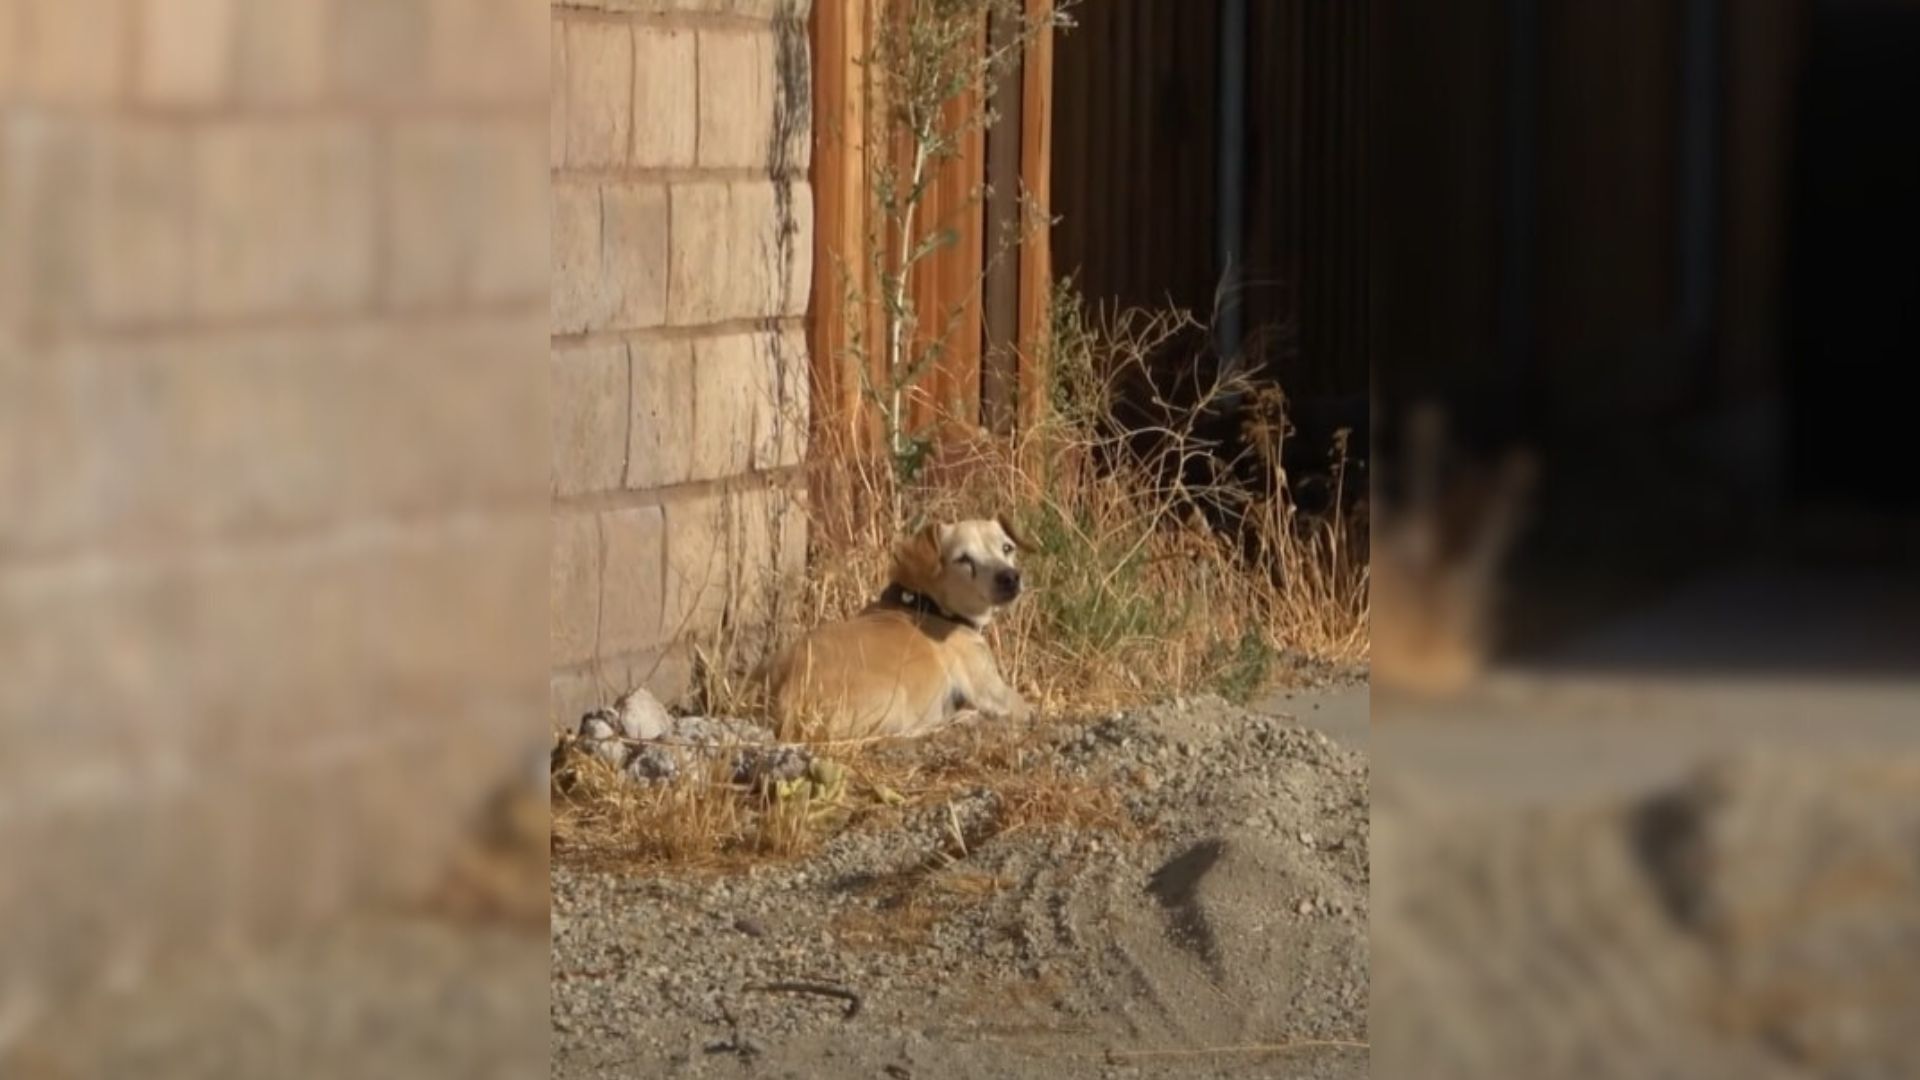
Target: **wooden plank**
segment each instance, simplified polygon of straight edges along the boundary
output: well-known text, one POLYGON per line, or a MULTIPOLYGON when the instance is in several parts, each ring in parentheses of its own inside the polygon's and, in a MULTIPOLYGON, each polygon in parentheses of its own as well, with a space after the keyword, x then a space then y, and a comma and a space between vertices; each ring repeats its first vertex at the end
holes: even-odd
POLYGON ((854 311, 849 309, 849 295, 856 301, 871 292, 872 284, 866 249, 867 211, 865 152, 867 125, 863 72, 855 61, 866 48, 865 3, 814 4, 812 16, 814 139, 811 167, 815 206, 815 251, 808 329, 813 379, 813 422, 816 435, 830 447, 860 445, 870 433, 870 420, 864 417, 860 381, 852 354, 854 311))
MULTIPOLYGON (((1026 230, 1020 249, 1019 352, 1022 361, 1019 374, 1019 410, 1023 429, 1030 430, 1039 422, 1047 384, 1042 346, 1047 337, 1048 310, 1052 283, 1050 230, 1044 227, 1026 230)), ((1021 176, 1024 192, 1045 213, 1051 213, 1051 164, 1054 40, 1050 29, 1043 29, 1028 50, 1022 76, 1021 145, 1021 176)), ((1029 13, 1037 17, 1051 11, 1051 0, 1026 0, 1029 13)))
MULTIPOLYGON (((940 337, 940 328, 944 317, 942 276, 948 257, 943 250, 923 258, 909 270, 909 291, 916 319, 912 354, 902 358, 904 364, 917 362, 940 337)), ((913 386, 908 388, 907 425, 909 431, 922 432, 936 421, 938 403, 943 397, 944 364, 936 364, 921 373, 913 386)), ((913 246, 942 226, 950 212, 948 182, 950 168, 940 166, 931 178, 913 224, 913 246)), ((903 183, 909 182, 910 146, 902 145, 901 152, 903 183)), ((945 123, 951 123, 954 110, 950 106, 944 110, 945 123)))
MULTIPOLYGON (((898 265, 897 233, 873 205, 874 193, 870 186, 862 186, 869 212, 865 225, 871 260, 866 278, 873 286, 866 322, 868 349, 867 378, 877 393, 887 385, 886 332, 885 305, 879 291, 882 286, 879 265, 898 265)), ((862 147, 863 181, 876 175, 883 162, 890 157, 898 161, 900 138, 887 126, 888 100, 883 83, 870 68, 862 66, 860 84, 864 105, 865 140, 862 147)), ((877 38, 877 20, 885 16, 890 7, 881 0, 858 0, 863 29, 863 50, 877 38)), ((867 410, 877 446, 884 438, 883 418, 869 400, 867 410)))
MULTIPOLYGON (((1014 352, 1019 334, 1019 268, 1016 251, 1004 249, 1018 236, 1020 221, 1021 68, 1016 67, 996 90, 993 103, 998 118, 986 134, 986 167, 990 193, 986 207, 983 238, 988 266, 983 299, 983 367, 981 387, 982 422, 997 435, 1013 431, 1018 365, 1014 352)), ((1005 47, 1017 29, 1014 21, 995 18, 989 28, 989 47, 1005 47)))
MULTIPOLYGON (((983 272, 984 208, 974 194, 985 178, 985 134, 977 130, 964 131, 956 156, 940 164, 914 230, 921 238, 937 232, 951 233, 950 242, 915 266, 910 287, 920 322, 916 339, 920 348, 941 347, 939 361, 921 377, 909 411, 913 430, 954 422, 966 428, 978 425, 981 390, 981 280, 983 272)), ((943 122, 952 130, 965 130, 968 118, 979 108, 977 92, 969 90, 946 103, 943 122)), ((984 24, 975 47, 985 47, 984 24)))
MULTIPOLYGON (((945 253, 951 257, 943 283, 945 303, 941 309, 943 322, 951 315, 958 315, 948 332, 944 411, 951 411, 946 418, 974 430, 981 422, 983 314, 982 293, 985 264, 985 207, 977 194, 986 181, 986 133, 976 125, 969 125, 960 158, 950 166, 949 193, 955 210, 952 227, 957 230, 957 243, 945 253)), ((978 90, 968 92, 958 105, 968 117, 985 107, 978 90)), ((985 54, 987 26, 982 22, 978 29, 975 47, 985 54)))

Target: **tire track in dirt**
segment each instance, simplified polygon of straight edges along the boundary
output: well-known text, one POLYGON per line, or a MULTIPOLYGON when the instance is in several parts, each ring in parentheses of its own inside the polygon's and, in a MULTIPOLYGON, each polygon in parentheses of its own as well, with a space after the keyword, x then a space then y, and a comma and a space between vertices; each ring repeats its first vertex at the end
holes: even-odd
POLYGON ((1538 810, 1524 817, 1452 806, 1394 784, 1382 785, 1373 811, 1378 880, 1374 924, 1378 1062, 1383 1076, 1596 1078, 1666 1076, 1750 1079, 1920 1075, 1920 1044, 1909 1028, 1920 1002, 1920 972, 1910 962, 1920 937, 1920 762, 1825 762, 1778 756, 1723 764, 1650 798, 1538 810))

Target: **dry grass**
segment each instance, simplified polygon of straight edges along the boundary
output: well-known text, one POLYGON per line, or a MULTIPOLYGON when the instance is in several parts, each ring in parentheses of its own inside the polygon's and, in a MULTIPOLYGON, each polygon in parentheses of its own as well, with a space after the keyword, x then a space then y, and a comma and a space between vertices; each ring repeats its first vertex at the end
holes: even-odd
POLYGON ((596 759, 577 754, 568 760, 554 789, 552 836, 555 848, 590 863, 660 863, 692 868, 726 869, 757 858, 795 856, 809 851, 826 830, 822 826, 843 823, 855 801, 851 795, 827 804, 806 793, 783 799, 771 791, 750 791, 716 770, 713 774, 664 785, 636 786, 596 759))
POLYGON ((893 542, 925 521, 1010 514, 1042 550, 1022 560, 1029 591, 988 633, 1004 671, 1037 708, 1044 722, 1022 733, 980 734, 966 749, 928 764, 872 741, 819 748, 847 770, 850 780, 833 806, 740 790, 717 779, 660 790, 636 790, 596 763, 582 763, 569 790, 555 798, 556 848, 599 858, 704 866, 805 853, 833 826, 900 813, 899 805, 930 805, 983 785, 1002 795, 996 830, 1055 827, 1120 828, 1125 822, 1112 786, 1078 783, 1059 773, 1043 747, 1045 720, 1209 690, 1243 700, 1283 677, 1289 655, 1343 666, 1367 661, 1369 612, 1364 507, 1340 506, 1314 519, 1297 512, 1281 460, 1289 426, 1278 390, 1224 382, 1158 387, 1155 362, 1199 328, 1184 315, 1131 312, 1092 316, 1063 290, 1046 359, 1054 383, 1044 420, 1017 440, 995 439, 961 425, 936 422, 930 451, 892 459, 816 434, 809 525, 812 572, 803 580, 765 580, 759 610, 776 613, 773 634, 726 633, 702 642, 695 705, 711 714, 753 715, 758 706, 748 674, 777 647, 809 627, 856 613, 884 586, 893 542))
MULTIPOLYGON (((890 548, 899 535, 925 521, 1011 514, 1044 550, 1024 563, 1029 591, 989 632, 1004 669, 1046 712, 1095 710, 1206 689, 1241 696, 1261 689, 1274 673, 1269 662, 1284 650, 1340 665, 1363 662, 1369 652, 1365 508, 1338 506, 1333 514, 1308 519, 1296 511, 1280 459, 1287 428, 1284 399, 1275 388, 1224 381, 1180 388, 1156 385, 1152 360, 1200 327, 1184 315, 1130 310, 1104 317, 1087 315, 1066 293, 1057 304, 1051 359, 1055 395, 1044 421, 1014 441, 984 437, 960 424, 934 422, 942 437, 924 460, 890 463, 827 445, 813 524, 815 576, 786 590, 782 607, 795 615, 787 633, 852 614, 870 602, 885 579, 890 548), (1238 395, 1237 431, 1220 432, 1217 405, 1238 395)), ((711 673, 746 671, 758 659, 720 646, 709 654, 711 673)), ((717 702, 736 701, 737 684, 718 681, 708 687, 717 702)))

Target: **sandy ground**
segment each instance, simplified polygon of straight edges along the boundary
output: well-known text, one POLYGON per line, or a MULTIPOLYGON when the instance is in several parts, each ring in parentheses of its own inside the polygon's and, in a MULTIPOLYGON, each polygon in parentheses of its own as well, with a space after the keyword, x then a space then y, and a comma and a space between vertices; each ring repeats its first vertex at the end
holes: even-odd
MULTIPOLYGON (((999 801, 987 791, 857 823, 814 857, 750 875, 696 880, 679 875, 590 871, 559 862, 554 875, 555 1076, 947 1077, 1358 1077, 1367 1075, 1368 774, 1362 756, 1283 717, 1200 700, 1057 727, 1050 750, 1071 775, 1120 789, 1131 828, 1123 834, 1063 826, 997 828, 999 801), (840 997, 752 989, 797 980, 850 990, 861 999, 853 1017, 840 997)), ((911 751, 933 760, 991 732, 974 732, 957 739, 935 738, 911 751)))
MULTIPOLYGON (((1038 825, 1009 827, 999 797, 987 791, 871 815, 805 861, 721 877, 554 866, 552 939, 515 931, 453 927, 416 918, 368 917, 246 959, 202 959, 47 1018, 0 1063, 6 1078, 499 1077, 871 1077, 882 1078, 1292 1077, 1337 1080, 1367 1076, 1369 871, 1368 776, 1364 757, 1294 721, 1301 712, 1356 718, 1364 686, 1241 710, 1212 698, 1058 725, 1047 752, 1075 779, 1113 786, 1127 821, 1121 832, 1038 825), (859 996, 857 1016, 840 997, 753 988, 790 980, 821 981, 859 996)), ((912 748, 934 762, 995 734, 984 727, 912 748)))
POLYGON ((132 989, 73 1005, 38 1024, 21 1043, 0 1054, 0 1076, 12 1080, 242 1080, 246 1078, 407 1078, 511 1080, 542 1076, 546 1069, 546 939, 538 932, 453 926, 417 918, 366 916, 261 953, 198 960, 168 966, 132 989))
POLYGON ((1902 583, 1737 573, 1702 582, 1653 607, 1497 671, 1470 694, 1441 704, 1375 694, 1370 740, 1374 767, 1374 1066, 1380 1076, 1590 1078, 1906 1077, 1920 1075, 1920 1040, 1909 1023, 1920 1011, 1920 824, 1920 683, 1913 679, 1919 623, 1892 618, 1888 602, 1907 593, 1902 583))

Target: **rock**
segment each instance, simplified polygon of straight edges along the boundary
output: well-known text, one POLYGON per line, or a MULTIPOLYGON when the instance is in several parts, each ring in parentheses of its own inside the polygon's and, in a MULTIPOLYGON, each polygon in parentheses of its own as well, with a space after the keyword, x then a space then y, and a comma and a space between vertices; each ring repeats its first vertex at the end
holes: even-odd
POLYGON ((673 725, 673 719, 666 709, 647 690, 635 688, 616 701, 614 708, 621 733, 629 740, 644 741, 661 738, 673 725))
POLYGON ((613 709, 598 708, 582 716, 578 731, 579 741, 587 753, 617 770, 625 768, 633 748, 622 738, 618 715, 613 709))
POLYGON ((624 773, 631 782, 642 784, 667 783, 720 766, 730 782, 756 785, 789 780, 803 775, 817 762, 804 746, 774 743, 768 730, 748 721, 729 717, 672 717, 645 691, 639 689, 623 696, 615 707, 600 707, 581 717, 578 745, 584 751, 624 773))

